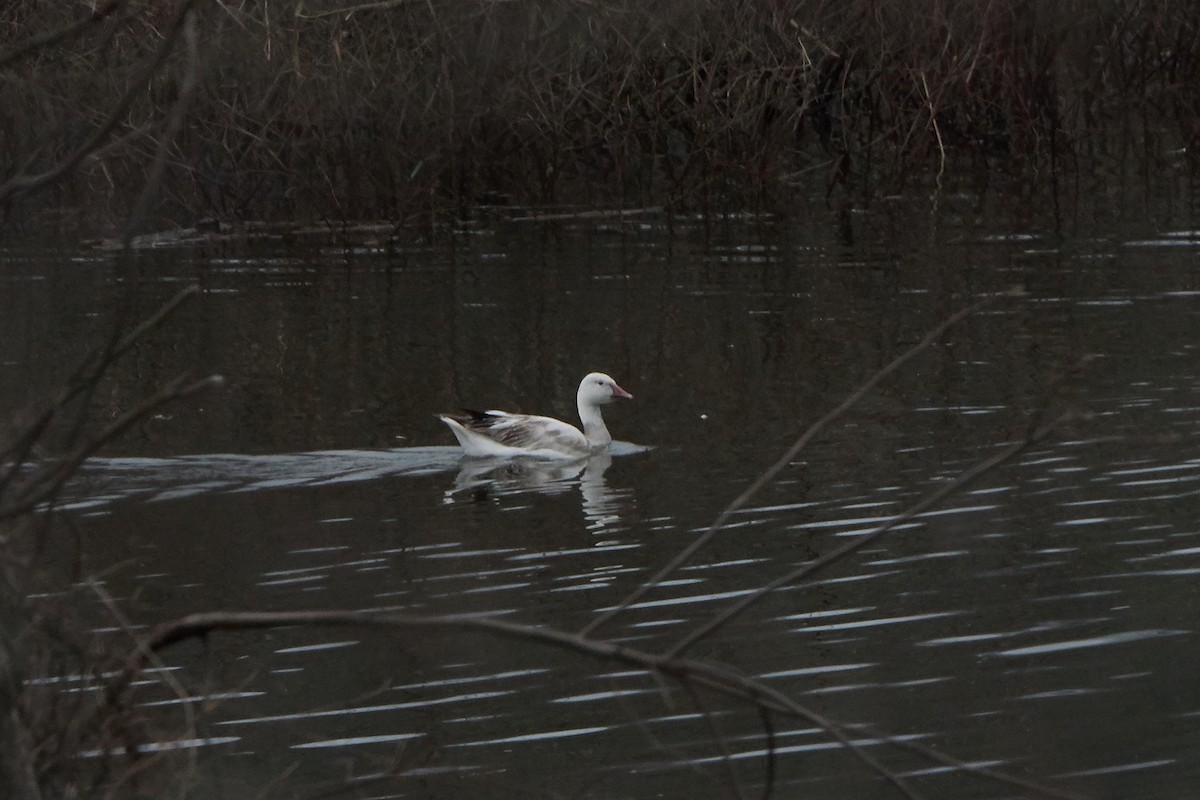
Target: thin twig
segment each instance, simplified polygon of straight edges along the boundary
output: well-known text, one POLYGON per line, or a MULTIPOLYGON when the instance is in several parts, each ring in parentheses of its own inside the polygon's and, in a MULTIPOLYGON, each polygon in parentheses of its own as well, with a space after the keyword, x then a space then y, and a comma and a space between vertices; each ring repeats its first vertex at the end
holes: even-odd
POLYGON ((510 218, 510 222, 544 222, 548 221, 619 218, 632 216, 660 214, 663 210, 663 206, 648 206, 639 208, 623 209, 607 209, 525 215, 510 218))
POLYGON ((580 630, 581 635, 588 636, 605 623, 634 604, 647 592, 685 563, 720 531, 730 517, 777 477, 806 445, 827 425, 841 416, 873 390, 881 382, 941 338, 949 328, 1003 298, 1019 296, 1014 292, 990 296, 952 315, 931 331, 918 343, 877 372, 839 405, 809 426, 782 456, 737 497, 723 509, 702 535, 681 551, 657 573, 614 606, 594 619, 580 630))
POLYGON ((303 1, 298 5, 294 14, 297 18, 306 19, 319 19, 324 17, 344 15, 348 18, 356 12, 364 10, 376 10, 416 3, 422 0, 377 0, 373 2, 369 2, 317 12, 307 12, 303 10, 303 1))
POLYGON ((102 124, 81 144, 58 164, 36 175, 17 175, 0 186, 0 204, 17 193, 31 194, 55 182, 72 170, 86 157, 99 148, 104 140, 121 124, 135 99, 145 91, 144 87, 150 78, 166 61, 190 11, 200 0, 184 0, 183 5, 150 63, 134 78, 102 124))
POLYGON ((1075 412, 1066 412, 1020 440, 1012 443, 994 455, 980 462, 953 480, 942 485, 903 512, 865 534, 846 543, 821 557, 783 575, 740 598, 725 609, 685 636, 665 653, 669 657, 678 656, 697 641, 721 628, 771 591, 804 578, 858 550, 877 539, 888 531, 936 506, 980 477, 1028 449, 1075 416, 1075 412))
POLYGON ((4 492, 26 462, 37 443, 68 404, 80 396, 94 390, 97 381, 109 367, 142 338, 160 326, 184 302, 199 293, 199 286, 192 285, 179 292, 153 314, 118 340, 113 336, 106 346, 86 357, 64 386, 35 419, 23 427, 16 439, 0 448, 4 463, 0 465, 0 495, 4 492))
POLYGON ((126 412, 95 436, 77 448, 65 458, 32 477, 20 494, 6 505, 0 506, 0 521, 11 519, 34 510, 37 506, 56 496, 61 488, 75 473, 81 464, 102 446, 122 434, 135 424, 161 406, 204 390, 223 385, 223 376, 214 375, 188 383, 188 376, 180 376, 166 384, 154 394, 126 412))
POLYGON ((175 140, 184 123, 185 116, 199 82, 199 54, 196 16, 192 4, 187 4, 181 12, 177 24, 181 26, 187 57, 187 66, 176 99, 158 142, 154 159, 141 192, 123 225, 122 244, 127 249, 136 229, 140 224, 153 197, 157 194, 166 166, 168 149, 175 140))
POLYGON ((765 734, 767 754, 765 760, 765 773, 762 800, 768 800, 772 797, 775 785, 777 768, 776 733, 774 724, 770 709, 760 707, 760 716, 765 734))
POLYGON ((9 50, 0 54, 0 69, 30 54, 53 46, 84 31, 89 27, 98 23, 119 9, 128 0, 108 0, 95 8, 88 14, 75 21, 55 30, 36 36, 9 50))
MULTIPOLYGON (((170 690, 179 701, 184 719, 185 729, 189 738, 195 738, 197 729, 195 712, 186 688, 167 670, 157 654, 147 652, 145 655, 147 662, 157 668, 160 679, 170 690)), ((100 583, 93 580, 87 584, 101 601, 122 630, 134 643, 136 647, 140 647, 141 643, 130 621, 117 605, 114 599, 100 583)), ((192 787, 198 759, 196 748, 188 748, 188 771, 179 782, 180 792, 186 792, 192 787)))
POLYGON ((883 739, 894 746, 908 750, 931 760, 980 777, 998 780, 1025 790, 1061 800, 1077 800, 1079 796, 1069 791, 1056 789, 1019 776, 997 770, 991 767, 959 760, 915 739, 895 737, 879 731, 871 725, 856 723, 846 723, 844 727, 854 730, 859 730, 875 738, 883 739))
POLYGON ((705 704, 703 697, 697 689, 689 684, 685 684, 684 688, 688 693, 694 704, 709 727, 709 733, 719 749, 721 765, 725 768, 726 778, 735 796, 740 800, 747 800, 738 777, 729 743, 722 730, 715 715, 705 704))
POLYGON ((936 185, 939 191, 941 190, 946 166, 946 150, 937 115, 937 109, 933 100, 925 74, 921 72, 920 77, 921 83, 929 113, 930 121, 936 139, 939 157, 938 169, 935 178, 936 185))

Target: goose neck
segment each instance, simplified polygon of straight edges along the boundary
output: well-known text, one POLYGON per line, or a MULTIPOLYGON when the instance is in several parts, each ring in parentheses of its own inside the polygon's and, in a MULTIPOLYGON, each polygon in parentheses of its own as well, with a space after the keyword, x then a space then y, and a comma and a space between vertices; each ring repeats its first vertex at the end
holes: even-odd
POLYGON ((612 438, 603 420, 599 407, 581 400, 578 403, 578 411, 583 427, 583 433, 592 446, 603 446, 611 443, 612 438))

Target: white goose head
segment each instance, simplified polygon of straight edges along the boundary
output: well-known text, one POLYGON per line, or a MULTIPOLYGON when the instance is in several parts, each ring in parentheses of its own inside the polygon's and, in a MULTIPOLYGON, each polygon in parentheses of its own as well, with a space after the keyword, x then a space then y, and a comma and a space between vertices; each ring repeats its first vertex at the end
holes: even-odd
POLYGON ((633 395, 620 387, 613 378, 604 373, 594 372, 584 377, 580 384, 577 396, 578 404, 581 409, 586 406, 594 408, 611 402, 617 398, 633 399, 633 395))

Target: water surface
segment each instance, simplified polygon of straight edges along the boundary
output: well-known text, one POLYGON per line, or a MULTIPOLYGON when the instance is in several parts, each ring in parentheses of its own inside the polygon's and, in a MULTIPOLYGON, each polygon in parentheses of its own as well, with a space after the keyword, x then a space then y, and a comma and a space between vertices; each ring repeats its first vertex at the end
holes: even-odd
MULTIPOLYGON (((644 650, 664 649, 739 596, 881 523, 1027 431, 1040 416, 1075 409, 1080 419, 953 498, 810 579, 772 594, 734 624, 695 645, 688 654, 754 675, 821 713, 1094 797, 1182 797, 1200 773, 1200 684, 1195 682, 1200 414, 1200 236, 1187 227, 1088 227, 1062 238, 1008 222, 854 219, 857 239, 823 220, 797 227, 768 219, 708 222, 653 216, 621 223, 479 224, 436 244, 310 248, 279 245, 142 254, 134 260, 36 247, 2 254, 7 311, 0 322, 0 401, 11 410, 44 393, 115 319, 133 319, 193 281, 204 293, 119 366, 96 400, 99 415, 113 414, 184 368, 225 374, 227 388, 157 414, 88 463, 61 508, 79 528, 87 566, 141 626, 197 610, 334 608, 487 615, 572 632, 613 606, 699 534, 802 430, 949 314, 985 294, 1023 285, 1029 299, 998 304, 961 325, 818 438, 694 560, 596 633, 644 650), (611 455, 570 467, 463 462, 434 414, 463 404, 573 416, 573 389, 587 370, 607 370, 638 399, 604 409, 611 431, 626 444, 611 455)), ((771 748, 779 796, 855 798, 893 792, 814 724, 776 716, 770 742, 758 715, 733 701, 689 693, 636 670, 523 642, 460 632, 375 633, 294 628, 218 635, 165 652, 166 669, 199 698, 196 728, 186 731, 177 694, 157 679, 141 687, 139 701, 160 720, 157 748, 198 748, 203 779, 196 796, 307 796, 350 783, 362 797, 729 797, 711 715, 744 786, 762 786, 771 748)), ((930 797, 1014 797, 1019 790, 945 769, 862 732, 859 744, 930 797)))

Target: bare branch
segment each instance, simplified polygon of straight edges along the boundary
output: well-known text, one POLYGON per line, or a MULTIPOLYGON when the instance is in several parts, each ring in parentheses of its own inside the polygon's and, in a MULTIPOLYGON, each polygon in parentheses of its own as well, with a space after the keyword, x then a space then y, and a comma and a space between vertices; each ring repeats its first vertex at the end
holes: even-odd
POLYGON ((378 0, 345 7, 316 12, 307 12, 303 10, 303 0, 300 1, 295 12, 295 17, 303 19, 317 19, 332 16, 352 16, 356 11, 382 9, 419 2, 419 0, 378 0))
POLYGON ((109 697, 114 701, 143 667, 149 655, 187 639, 204 637, 216 630, 262 629, 300 625, 329 627, 404 628, 446 628, 472 630, 530 640, 632 665, 685 682, 694 683, 730 697, 763 704, 780 713, 805 719, 827 731, 868 767, 886 778, 912 800, 918 798, 904 782, 850 739, 839 725, 756 680, 719 667, 688 659, 673 659, 548 628, 533 627, 496 618, 458 615, 432 616, 315 610, 296 612, 211 612, 194 614, 166 623, 155 630, 130 657, 123 673, 110 684, 109 697))
POLYGON ((0 54, 0 69, 30 54, 52 46, 77 35, 106 18, 125 4, 128 0, 107 0, 75 22, 33 38, 0 54))
POLYGON ((731 789, 738 800, 747 800, 738 777, 729 743, 722 730, 715 715, 709 709, 705 703, 703 697, 697 689, 689 684, 685 684, 684 688, 708 725, 710 734, 720 752, 722 765, 725 769, 726 777, 731 789))
POLYGON ((666 653, 670 656, 679 655, 698 640, 719 629, 771 591, 806 577, 860 549, 896 526, 908 521, 941 503, 945 499, 961 490, 979 478, 1037 443, 1075 416, 1074 412, 1067 412, 1022 439, 1011 444, 990 458, 986 459, 926 496, 904 512, 860 537, 850 541, 823 556, 780 577, 738 600, 682 639, 666 653))
MULTIPOLYGON (((158 678, 174 695, 178 699, 186 730, 189 736, 194 737, 196 730, 196 716, 193 704, 189 702, 188 692, 175 676, 170 673, 155 653, 146 653, 147 662, 156 668, 158 678)), ((124 633, 137 644, 139 640, 130 621, 121 610, 106 589, 98 582, 91 580, 88 584, 124 633)), ((186 775, 179 781, 181 798, 192 784, 197 770, 198 756, 194 749, 190 749, 187 756, 188 769, 186 775)))
POLYGON ((657 573, 613 607, 594 619, 580 631, 581 635, 590 635, 599 627, 635 603, 647 592, 685 563, 717 534, 732 515, 777 477, 797 455, 824 427, 844 414, 883 381, 914 357, 933 345, 955 324, 1004 298, 1020 296, 1020 292, 1013 292, 990 296, 952 315, 931 331, 917 344, 877 372, 839 405, 809 426, 782 456, 737 497, 725 507, 704 533, 681 551, 657 573))
POLYGON ((19 175, 0 185, 0 204, 16 194, 31 194, 60 179, 76 167, 81 161, 100 147, 103 142, 121 123, 136 98, 143 92, 147 81, 166 62, 193 6, 203 0, 185 0, 149 65, 134 79, 104 121, 87 139, 65 158, 52 168, 35 175, 19 175))
POLYGON ((765 775, 763 792, 762 796, 763 800, 770 800, 774 790, 777 768, 776 733, 770 709, 760 707, 760 716, 766 737, 766 743, 767 755, 765 759, 765 775))
POLYGON ((848 729, 861 731, 875 738, 880 738, 897 747, 909 750, 931 760, 964 772, 999 781, 1034 793, 1064 800, 1078 800, 1080 796, 1076 794, 1055 788, 989 767, 962 761, 946 754, 915 739, 890 736, 869 725, 856 723, 844 725, 848 729))
MULTIPOLYGON (((753 678, 705 662, 656 654, 549 628, 529 626, 495 617, 459 615, 427 615, 323 610, 271 612, 239 612, 223 611, 198 613, 168 622, 155 629, 128 658, 125 669, 108 685, 108 701, 115 703, 146 664, 150 655, 186 640, 205 637, 218 630, 249 630, 296 626, 347 627, 383 630, 433 628, 461 630, 522 639, 635 666, 782 714, 807 720, 831 734, 856 757, 909 798, 919 797, 902 778, 889 770, 847 735, 848 726, 834 721, 798 703, 781 692, 753 678)), ((1081 800, 1078 795, 1011 777, 997 770, 986 777, 1060 800, 1081 800)), ((968 764, 940 753, 937 760, 967 771, 980 772, 968 764)))
POLYGON ((199 82, 199 56, 196 14, 189 4, 183 9, 177 22, 181 25, 187 57, 187 67, 177 96, 157 145, 155 157, 141 193, 123 226, 122 244, 126 247, 145 214, 151 198, 157 193, 166 167, 168 149, 182 128, 185 116, 199 82))
POLYGON ((184 302, 199 293, 199 286, 192 285, 179 292, 153 314, 120 339, 109 343, 107 347, 95 352, 85 359, 66 384, 36 418, 26 425, 14 440, 0 448, 5 463, 0 466, 0 494, 4 491, 27 460, 35 445, 45 434, 52 423, 70 402, 94 388, 97 380, 110 366, 142 338, 157 328, 184 302))
POLYGON ((24 492, 19 493, 11 502, 0 507, 0 521, 10 519, 32 511, 39 505, 56 496, 64 484, 73 476, 80 465, 106 443, 118 437, 143 418, 162 406, 204 390, 222 385, 224 381, 222 376, 214 375, 188 383, 188 376, 180 376, 167 383, 154 394, 126 412, 113 422, 62 460, 51 465, 29 481, 24 492))

